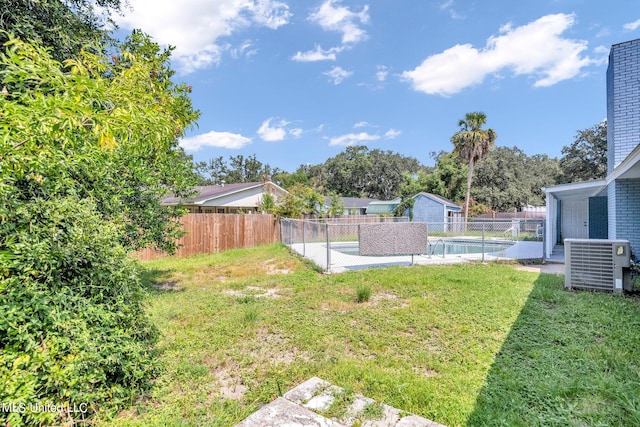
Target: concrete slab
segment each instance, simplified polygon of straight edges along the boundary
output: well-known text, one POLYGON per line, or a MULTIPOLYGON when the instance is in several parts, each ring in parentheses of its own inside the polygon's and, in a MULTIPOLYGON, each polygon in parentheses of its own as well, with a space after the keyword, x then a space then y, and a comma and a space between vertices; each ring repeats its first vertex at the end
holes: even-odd
POLYGON ((279 398, 252 414, 235 427, 343 427, 343 425, 322 416, 312 411, 283 398, 279 398))
POLYGON ((284 398, 295 403, 300 404, 305 403, 312 399, 312 398, 331 386, 329 382, 323 380, 317 377, 313 377, 284 394, 284 398))
POLYGON ((330 387, 321 392, 319 395, 313 397, 306 403, 301 403, 305 407, 317 411, 323 411, 329 409, 335 401, 335 395, 340 393, 343 390, 335 386, 330 386, 330 387))
POLYGON ((365 409, 368 405, 375 404, 374 400, 358 394, 353 395, 354 400, 346 410, 346 416, 342 419, 329 419, 315 412, 329 409, 335 400, 335 396, 346 391, 342 388, 331 384, 317 377, 313 377, 299 385, 248 417, 235 427, 334 427, 360 425, 364 427, 446 427, 442 425, 419 416, 409 414, 387 405, 383 404, 383 416, 379 419, 369 419, 364 416, 365 409))
POLYGON ((393 427, 397 424, 400 419, 401 411, 395 408, 385 404, 383 404, 383 417, 380 419, 369 419, 364 421, 362 425, 364 427, 393 427))
POLYGON ((348 425, 353 425, 363 413, 367 406, 375 404, 375 400, 359 395, 355 395, 354 400, 351 405, 347 409, 347 416, 344 420, 344 423, 348 425))

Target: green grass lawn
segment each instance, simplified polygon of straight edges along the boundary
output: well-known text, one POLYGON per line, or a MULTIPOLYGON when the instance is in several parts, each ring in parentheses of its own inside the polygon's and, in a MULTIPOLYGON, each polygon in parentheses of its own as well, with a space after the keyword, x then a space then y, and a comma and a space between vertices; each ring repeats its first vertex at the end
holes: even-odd
POLYGON ((522 272, 507 265, 468 265, 399 267, 352 272, 336 275, 323 275, 279 244, 252 249, 182 259, 172 258, 143 263, 151 292, 148 310, 163 335, 159 344, 166 369, 151 393, 105 424, 125 426, 231 426, 294 386, 314 376, 395 407, 451 426, 460 425, 640 425, 640 299, 601 294, 563 291, 563 277, 522 272))

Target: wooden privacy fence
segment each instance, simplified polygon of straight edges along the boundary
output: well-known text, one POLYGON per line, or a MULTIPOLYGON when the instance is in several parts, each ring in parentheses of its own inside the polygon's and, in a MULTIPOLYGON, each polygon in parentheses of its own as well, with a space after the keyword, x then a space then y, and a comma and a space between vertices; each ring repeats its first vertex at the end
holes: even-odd
MULTIPOLYGON (((224 214, 199 213, 184 215, 180 220, 183 224, 183 229, 188 233, 178 240, 179 247, 176 252, 176 256, 187 256, 204 253, 214 253, 237 248, 248 248, 280 241, 280 228, 279 221, 275 216, 267 214, 224 214)), ((142 260, 148 260, 168 256, 163 252, 150 249, 145 249, 134 253, 135 257, 142 260)))

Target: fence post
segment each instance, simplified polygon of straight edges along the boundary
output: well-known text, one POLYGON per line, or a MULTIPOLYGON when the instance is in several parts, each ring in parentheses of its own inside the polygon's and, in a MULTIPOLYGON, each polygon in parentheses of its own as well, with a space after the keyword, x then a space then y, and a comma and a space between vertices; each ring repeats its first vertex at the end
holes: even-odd
POLYGON ((292 248, 293 242, 293 220, 289 220, 289 243, 292 248))
POLYGON ((327 267, 326 272, 330 272, 331 255, 330 252, 331 252, 330 247, 330 233, 329 222, 325 223, 326 231, 326 251, 327 249, 326 255, 327 263, 327 267))
POLYGON ((288 221, 284 218, 280 218, 280 234, 281 242, 284 244, 286 244, 286 221, 288 221))
POLYGON ((482 263, 486 262, 485 261, 485 224, 483 221, 482 226, 482 263))
POLYGON ((306 256, 306 221, 303 221, 303 257, 306 256))

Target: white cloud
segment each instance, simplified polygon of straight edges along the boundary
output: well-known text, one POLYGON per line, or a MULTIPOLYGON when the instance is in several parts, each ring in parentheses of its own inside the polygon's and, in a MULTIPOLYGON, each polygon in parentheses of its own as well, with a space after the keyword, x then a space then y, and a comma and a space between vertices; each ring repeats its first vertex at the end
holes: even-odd
POLYGON ((322 74, 330 77, 330 78, 336 86, 341 83, 347 78, 354 74, 352 72, 348 71, 338 66, 335 66, 330 70, 322 74))
POLYGON ((265 141, 272 142, 285 140, 287 132, 285 126, 290 123, 283 120, 282 119, 279 123, 272 127, 271 122, 274 118, 269 118, 263 122, 257 132, 260 137, 265 141))
POLYGON ((293 136, 294 138, 298 138, 302 135, 303 131, 303 129, 299 128, 294 128, 289 130, 289 134, 293 136))
POLYGON ((389 129, 384 135, 385 138, 388 139, 394 139, 401 135, 402 132, 394 129, 389 129))
POLYGON ((581 56, 588 44, 583 41, 562 38, 561 34, 574 24, 575 18, 574 14, 557 14, 545 16, 528 24, 518 27, 507 24, 500 29, 500 35, 490 37, 483 49, 477 49, 470 44, 456 45, 440 53, 426 58, 421 65, 412 70, 403 72, 402 77, 411 82, 415 90, 431 94, 446 96, 457 93, 466 88, 482 83, 486 76, 510 69, 515 75, 529 75, 535 78, 534 86, 538 87, 551 86, 561 81, 575 77, 580 74, 582 68, 592 63, 590 58, 581 56))
POLYGON ((253 25, 275 29, 288 23, 291 16, 287 4, 276 0, 219 0, 212 2, 197 0, 130 0, 131 11, 122 16, 116 17, 117 23, 124 28, 141 28, 154 37, 155 41, 162 45, 172 45, 176 47, 173 58, 180 72, 187 73, 204 68, 219 62, 224 51, 229 48, 229 44, 220 43, 220 39, 233 33, 253 25))
POLYGON ((250 57, 258 53, 258 49, 253 48, 253 43, 250 41, 245 41, 240 45, 236 47, 230 47, 229 50, 230 55, 235 59, 242 57, 250 57))
POLYGON ((353 12, 346 7, 340 5, 340 0, 326 0, 316 11, 311 14, 309 18, 312 22, 316 22, 324 29, 328 31, 334 31, 342 33, 342 44, 352 44, 357 43, 365 39, 367 35, 365 31, 359 25, 369 23, 368 5, 364 6, 360 12, 353 12))
POLYGON ((336 47, 325 50, 319 46, 315 46, 317 47, 313 50, 302 52, 298 51, 291 59, 298 62, 312 62, 328 60, 336 61, 336 54, 341 52, 345 47, 336 47))
POLYGON ((368 122, 364 121, 360 121, 360 122, 355 123, 353 127, 356 128, 367 127, 371 126, 368 122))
POLYGON ((292 15, 289 11, 288 5, 282 2, 271 0, 258 0, 247 4, 247 8, 252 14, 255 22, 271 29, 276 29, 288 23, 290 18, 292 15))
POLYGON ((446 0, 445 2, 440 5, 440 9, 444 11, 448 11, 452 19, 465 19, 465 17, 456 12, 457 11, 453 9, 454 0, 446 0))
POLYGON ((379 82, 383 82, 387 79, 389 72, 388 73, 388 68, 385 66, 378 66, 378 70, 376 73, 376 78, 379 82))
POLYGON ((380 135, 375 135, 364 132, 355 134, 355 133, 346 134, 341 136, 330 138, 329 146, 349 146, 369 141, 375 141, 380 139, 380 135))
POLYGON ((178 144, 187 151, 198 151, 203 147, 217 147, 231 149, 239 149, 250 143, 251 139, 238 134, 227 132, 210 131, 206 133, 184 138, 178 144))
POLYGON ((624 24, 623 27, 624 29, 629 31, 633 31, 639 28, 640 28, 640 19, 636 20, 636 21, 624 24))

